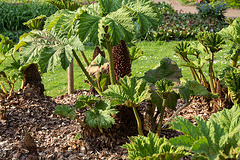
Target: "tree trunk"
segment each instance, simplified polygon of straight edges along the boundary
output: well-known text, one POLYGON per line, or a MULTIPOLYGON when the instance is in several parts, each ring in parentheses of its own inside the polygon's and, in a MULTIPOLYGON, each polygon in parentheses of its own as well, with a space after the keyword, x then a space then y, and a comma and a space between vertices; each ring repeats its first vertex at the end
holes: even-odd
POLYGON ((73 59, 72 61, 68 68, 68 94, 72 94, 74 91, 74 80, 73 65, 73 59))

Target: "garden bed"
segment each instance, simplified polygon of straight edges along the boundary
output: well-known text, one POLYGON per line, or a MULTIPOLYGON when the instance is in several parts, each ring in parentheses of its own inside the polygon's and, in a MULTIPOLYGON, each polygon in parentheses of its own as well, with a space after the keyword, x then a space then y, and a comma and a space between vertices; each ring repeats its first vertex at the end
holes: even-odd
MULTIPOLYGON (((6 119, 0 120, 0 132, 1 136, 0 158, 3 159, 82 159, 126 159, 127 155, 127 150, 119 147, 125 143, 129 142, 128 137, 137 135, 136 123, 134 118, 127 118, 128 116, 116 118, 116 124, 110 129, 108 133, 101 134, 98 129, 92 129, 84 127, 76 120, 64 119, 53 113, 57 105, 66 104, 73 106, 80 94, 89 95, 88 91, 79 90, 72 94, 59 96, 55 98, 47 97, 24 97, 20 92, 15 94, 14 98, 1 100, 1 105, 5 105, 7 109, 6 115, 6 119), (37 147, 32 152, 27 149, 28 145, 37 147), (79 140, 75 140, 75 136, 80 132, 82 136, 79 140), (34 141, 29 140, 26 132, 30 134, 34 141), (130 121, 124 122, 123 120, 127 119, 130 121)), ((212 113, 222 110, 207 101, 198 97, 189 106, 177 114, 193 122, 193 116, 196 115, 201 117, 206 121, 212 113)), ((180 135, 180 132, 164 128, 162 131, 161 137, 171 138, 180 135)), ((173 110, 167 108, 164 118, 165 122, 173 113, 173 110)), ((138 110, 143 114, 147 103, 142 103, 138 110)), ((79 112, 79 119, 85 119, 83 112, 79 112)), ((181 99, 178 103, 177 108, 181 107, 183 105, 181 99)), ((183 159, 190 159, 190 157, 186 157, 183 159)), ((126 112, 119 112, 121 113, 128 114, 126 112)), ((132 114, 130 109, 129 114, 132 114)))

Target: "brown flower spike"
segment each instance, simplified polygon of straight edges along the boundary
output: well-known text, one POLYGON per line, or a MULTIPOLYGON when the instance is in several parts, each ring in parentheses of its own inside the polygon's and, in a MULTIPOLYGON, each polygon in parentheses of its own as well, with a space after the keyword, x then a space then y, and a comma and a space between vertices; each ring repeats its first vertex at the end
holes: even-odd
POLYGON ((102 55, 105 59, 105 52, 100 50, 101 49, 97 46, 94 51, 92 60, 93 60, 99 55, 97 54, 101 54, 101 57, 102 55))
POLYGON ((123 78, 125 75, 130 76, 131 74, 131 63, 129 53, 126 44, 122 39, 120 43, 120 44, 112 48, 113 58, 114 72, 116 76, 116 80, 119 81, 120 77, 123 78))

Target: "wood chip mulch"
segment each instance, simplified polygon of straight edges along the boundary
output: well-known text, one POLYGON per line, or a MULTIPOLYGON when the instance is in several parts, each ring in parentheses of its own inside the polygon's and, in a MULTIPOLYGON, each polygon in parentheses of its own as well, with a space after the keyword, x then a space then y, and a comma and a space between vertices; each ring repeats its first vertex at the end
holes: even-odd
MULTIPOLYGON (((15 93, 14 97, 0 100, 0 109, 2 112, 6 109, 5 117, 0 117, 0 160, 11 159, 22 159, 26 160, 45 159, 60 159, 64 160, 91 159, 106 159, 110 160, 117 159, 126 159, 127 155, 127 150, 119 147, 128 141, 128 137, 137 135, 137 131, 135 119, 132 110, 119 107, 119 111, 124 110, 124 114, 116 115, 116 124, 104 134, 101 134, 98 129, 92 129, 87 127, 83 127, 77 120, 64 119, 55 114, 54 113, 55 107, 62 104, 66 104, 73 106, 80 94, 89 95, 88 91, 79 90, 74 93, 69 95, 67 94, 55 98, 47 97, 26 97, 20 93, 15 93), (77 133, 81 133, 83 137, 78 140, 74 140, 77 133)), ((193 115, 200 116, 207 121, 211 114, 222 109, 218 108, 200 97, 194 100, 190 105, 177 114, 182 116, 194 123, 193 115)), ((164 128, 161 135, 169 138, 180 135, 182 133, 165 128, 164 128)), ((164 120, 167 120, 174 112, 173 110, 167 108, 164 120)), ((77 114, 79 118, 84 120, 84 112, 79 110, 77 114)), ((178 103, 177 108, 183 105, 181 99, 178 103)))

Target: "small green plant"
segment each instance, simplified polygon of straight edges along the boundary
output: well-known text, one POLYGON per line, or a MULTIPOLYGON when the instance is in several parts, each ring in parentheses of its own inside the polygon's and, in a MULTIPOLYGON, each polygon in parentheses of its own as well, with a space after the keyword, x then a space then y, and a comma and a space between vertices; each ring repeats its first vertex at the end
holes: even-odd
POLYGON ((5 86, 4 87, 4 83, 7 83, 9 86, 10 90, 9 95, 12 96, 13 94, 14 89, 14 85, 16 81, 23 78, 23 76, 19 70, 18 70, 20 67, 20 60, 16 59, 13 54, 13 50, 15 43, 8 37, 6 37, 0 34, 1 41, 0 44, 0 65, 8 58, 12 59, 13 61, 10 65, 6 66, 0 73, 0 83, 2 90, 2 92, 6 95, 4 96, 8 95, 8 92, 5 86))
POLYGON ((220 155, 223 154, 228 156, 233 148, 236 148, 240 141, 240 106, 236 104, 230 109, 223 109, 222 111, 212 114, 208 121, 204 121, 201 117, 195 116, 194 118, 197 122, 197 126, 193 125, 190 121, 187 120, 182 117, 175 117, 175 121, 171 122, 171 128, 180 131, 185 134, 175 138, 169 139, 170 143, 176 146, 184 146, 188 150, 194 152, 195 154, 193 158, 201 157, 213 160, 219 158, 220 155))
POLYGON ((175 47, 175 51, 179 56, 180 58, 186 62, 186 66, 190 68, 194 80, 196 80, 207 88, 209 83, 211 91, 213 94, 217 93, 217 83, 213 65, 214 63, 214 58, 215 54, 222 50, 225 43, 225 41, 221 35, 217 33, 204 32, 200 32, 196 37, 201 44, 204 48, 203 50, 200 50, 198 45, 192 44, 188 43, 190 42, 182 42, 178 43, 175 47), (207 81, 202 69, 207 61, 209 63, 208 72, 209 81, 207 81), (188 56, 192 55, 196 57, 197 59, 196 61, 190 60, 188 56), (208 55, 203 58, 203 54, 207 54, 208 55))
POLYGON ((53 5, 59 10, 63 9, 67 9, 71 11, 73 11, 79 8, 80 6, 81 8, 81 4, 78 3, 74 1, 70 0, 47 0, 47 2, 52 4, 53 5))
POLYGON ((156 85, 155 83, 157 90, 156 88, 156 93, 161 97, 163 101, 162 103, 162 107, 160 112, 161 112, 159 123, 158 127, 157 128, 157 135, 159 138, 161 134, 161 130, 163 118, 166 106, 166 101, 168 97, 173 90, 171 89, 173 89, 173 85, 172 81, 166 79, 162 79, 158 81, 157 80, 156 85))
POLYGON ((29 29, 30 28, 31 30, 35 29, 39 29, 41 25, 42 20, 47 17, 45 16, 47 15, 39 15, 41 16, 37 16, 36 18, 28 20, 28 21, 23 23, 23 25, 27 25, 29 29))
POLYGON ((141 102, 150 98, 150 94, 148 93, 149 89, 146 82, 142 79, 137 80, 137 78, 136 77, 130 78, 127 76, 123 77, 125 78, 120 78, 119 83, 121 84, 119 85, 109 85, 107 91, 106 89, 103 93, 104 98, 109 98, 119 104, 121 104, 127 107, 131 107, 133 109, 134 113, 137 123, 138 127, 138 131, 139 135, 144 135, 143 133, 142 124, 141 120, 137 111, 137 107, 139 106, 141 102))
POLYGON ((114 107, 110 101, 104 100, 106 101, 101 100, 95 103, 95 107, 91 107, 89 110, 85 112, 86 116, 86 123, 92 128, 99 128, 99 129, 103 134, 103 130, 101 129, 106 129, 111 128, 114 123, 115 125, 115 121, 114 118, 110 115, 114 115, 118 113, 118 112, 114 107))
POLYGON ((103 129, 107 129, 112 127, 112 125, 116 123, 114 119, 111 115, 117 114, 119 112, 115 109, 115 105, 108 100, 104 101, 98 98, 93 96, 88 96, 82 95, 78 97, 78 101, 75 103, 75 107, 71 107, 71 109, 69 105, 64 105, 55 107, 55 109, 54 113, 59 115, 65 118, 69 118, 73 120, 76 119, 84 126, 87 124, 89 127, 93 128, 97 128, 99 129, 101 133, 103 133, 103 129), (76 116, 76 112, 75 114, 76 109, 86 109, 88 106, 88 108, 85 112, 86 118, 85 122, 84 122, 76 116))
POLYGON ((140 135, 129 138, 131 142, 126 144, 122 146, 122 148, 126 148, 128 151, 128 156, 127 158, 131 160, 141 160, 139 159, 155 160, 159 159, 160 160, 177 160, 183 157, 189 153, 185 152, 183 147, 176 147, 170 144, 166 138, 160 138, 155 134, 151 132, 149 132, 147 136, 148 137, 142 136, 140 135))
POLYGON ((64 118, 69 118, 73 120, 74 119, 76 115, 75 111, 76 109, 75 107, 71 108, 69 107, 71 106, 63 104, 60 106, 56 106, 55 109, 54 113, 59 115, 63 117, 64 118))

